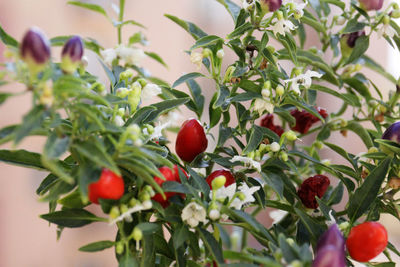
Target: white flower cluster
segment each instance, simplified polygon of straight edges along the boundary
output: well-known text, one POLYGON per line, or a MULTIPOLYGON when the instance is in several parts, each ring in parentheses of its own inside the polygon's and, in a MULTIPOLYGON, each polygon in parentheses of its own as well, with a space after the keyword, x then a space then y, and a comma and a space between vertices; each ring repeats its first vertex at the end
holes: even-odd
POLYGON ((130 64, 140 66, 141 62, 146 56, 146 55, 142 49, 127 46, 120 44, 115 48, 111 48, 103 50, 100 52, 103 59, 106 64, 111 65, 114 60, 118 57, 122 59, 125 63, 126 64, 130 64))
POLYGON ((185 206, 185 207, 182 211, 181 217, 183 222, 187 223, 189 226, 193 228, 197 226, 201 222, 205 223, 207 222, 206 217, 206 211, 204 207, 200 205, 195 202, 192 202, 185 206))
POLYGON ((232 162, 243 162, 245 166, 245 167, 255 169, 260 173, 261 171, 261 166, 260 162, 253 160, 252 158, 240 156, 235 156, 229 161, 232 162))
POLYGON ((291 83, 291 89, 295 94, 300 95, 300 85, 301 85, 308 89, 311 86, 313 77, 320 78, 322 77, 322 74, 319 73, 314 71, 308 70, 305 72, 307 73, 301 74, 291 79, 284 80, 283 82, 288 83, 292 82, 291 83))

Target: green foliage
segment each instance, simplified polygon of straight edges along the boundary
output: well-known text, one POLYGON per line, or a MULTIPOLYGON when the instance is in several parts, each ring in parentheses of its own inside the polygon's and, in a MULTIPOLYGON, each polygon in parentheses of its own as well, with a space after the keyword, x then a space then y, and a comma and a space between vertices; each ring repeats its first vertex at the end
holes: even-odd
MULTIPOLYGON (((118 45, 107 50, 93 38, 83 38, 85 48, 95 52, 108 78, 107 84, 102 84, 97 74, 88 73, 82 61, 73 73, 64 73, 59 62, 50 62, 38 71, 29 68, 19 55, 18 42, 0 27, 0 39, 8 48, 6 70, 14 80, 1 77, 0 85, 13 82, 23 83, 32 95, 32 106, 19 123, 0 129, 0 144, 21 144, 32 136, 44 136, 46 141, 41 154, 24 150, 0 150, 0 161, 45 172, 44 178, 36 191, 41 201, 49 202, 49 212, 40 217, 58 226, 58 230, 80 227, 96 222, 115 224, 117 229, 116 239, 93 242, 81 247, 80 251, 95 252, 114 247, 119 266, 279 266, 299 262, 306 266, 311 266, 316 245, 332 220, 336 220, 345 235, 358 223, 379 219, 381 214, 387 213, 399 220, 398 189, 389 182, 400 175, 400 146, 397 141, 382 139, 384 130, 400 119, 399 81, 366 54, 375 36, 383 26, 394 29, 394 35, 384 36, 390 45, 400 48, 400 28, 390 16, 399 7, 392 5, 379 12, 366 12, 353 1, 350 9, 340 0, 310 0, 304 10, 296 10, 296 5, 288 4, 273 12, 265 12, 259 0, 245 9, 231 0, 217 0, 233 18, 233 28, 223 36, 209 35, 195 24, 172 15, 164 15, 194 37, 194 44, 186 51, 199 70, 182 75, 171 84, 156 77, 151 77, 133 56, 146 56, 167 67, 161 56, 154 52, 142 50, 138 45, 148 43, 142 32, 133 32, 127 44, 122 43, 122 28, 128 25, 145 27, 132 19, 124 20, 125 1, 120 0, 118 20, 111 19, 102 6, 76 1, 67 3, 101 14, 111 21, 118 34, 118 45), (176 133, 180 126, 173 120, 176 110, 182 110, 185 118, 197 117, 209 138, 207 151, 198 154, 192 162, 183 162, 173 151, 176 137, 166 133, 176 133), (98 191, 105 168, 123 179, 123 195, 116 197, 99 197, 99 204, 104 214, 96 215, 86 210, 98 191), (298 190, 306 177, 327 175, 331 183, 323 195, 304 200, 298 190), (224 168, 233 175, 232 185, 216 190, 217 185, 205 180, 213 171, 224 168), (282 212, 282 216, 270 225, 256 215, 267 208, 282 212), (375 75, 363 75, 362 66, 387 79, 391 92, 382 91, 375 83, 375 75), (362 148, 343 147, 338 132, 345 138, 349 130, 353 133, 347 137, 363 142, 362 148), (350 48, 343 34, 351 34, 365 29, 368 35, 361 35, 350 48), (320 42, 315 47, 308 47, 307 37, 312 32, 320 42), (330 110, 321 106, 321 97, 331 100, 330 110), (307 209, 306 202, 315 201, 319 205, 316 210, 307 209), (328 158, 340 157, 330 162, 322 158, 321 148, 328 158), (175 169, 172 176, 160 167, 175 169), (207 79, 214 85, 205 87, 201 82, 207 79), (328 16, 332 11, 339 12, 340 16, 328 16), (227 49, 233 57, 225 57, 227 49), (288 27, 278 27, 283 21, 288 27)), ((50 40, 52 46, 63 46, 71 36, 59 35, 50 40)), ((0 105, 15 97, 14 93, 0 92, 0 105)), ((388 261, 370 266, 395 266, 389 256, 388 261)), ((194 133, 189 139, 187 147, 195 146, 197 141, 194 133)), ((399 256, 398 250, 389 242, 388 249, 399 256)))

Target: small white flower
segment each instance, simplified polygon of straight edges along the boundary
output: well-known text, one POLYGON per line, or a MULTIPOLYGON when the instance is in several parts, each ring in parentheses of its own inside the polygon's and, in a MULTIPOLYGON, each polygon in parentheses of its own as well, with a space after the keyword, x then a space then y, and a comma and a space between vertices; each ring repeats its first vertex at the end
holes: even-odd
MULTIPOLYGON (((231 200, 236 192, 236 183, 234 183, 226 187, 224 186, 218 189, 215 194, 216 194, 216 199, 222 202, 227 198, 230 200, 231 200)), ((209 195, 211 199, 213 197, 213 193, 211 189, 209 195)))
POLYGON ((111 65, 113 60, 116 59, 117 55, 115 49, 111 48, 103 50, 100 53, 103 58, 104 61, 107 65, 111 65))
POLYGON ((308 70, 307 69, 306 73, 302 74, 291 79, 284 80, 283 82, 287 83, 292 82, 291 89, 293 91, 297 94, 300 94, 300 90, 299 86, 302 85, 306 88, 308 88, 311 86, 312 82, 312 78, 315 77, 319 78, 323 75, 319 73, 314 71, 308 70))
POLYGON ((182 115, 176 110, 171 110, 173 111, 169 111, 168 113, 161 116, 160 115, 159 122, 163 124, 169 122, 171 126, 175 126, 180 125, 180 123, 182 119, 182 115))
POLYGON ((142 49, 135 48, 123 45, 119 45, 115 50, 117 55, 123 60, 124 60, 126 64, 131 64, 135 65, 140 66, 141 61, 146 57, 146 55, 142 49))
POLYGON ((205 223, 206 221, 206 211, 204 207, 200 205, 195 202, 192 202, 185 206, 185 207, 182 211, 181 217, 183 221, 193 228, 195 227, 201 222, 205 223))
POLYGON ((243 183, 239 186, 238 191, 241 192, 244 196, 244 198, 243 199, 235 198, 232 202, 230 206, 232 208, 238 209, 239 210, 245 205, 251 203, 255 201, 255 199, 253 196, 254 193, 260 189, 260 186, 254 186, 249 188, 247 184, 245 183, 243 183))
POLYGON ((157 85, 152 83, 147 83, 145 87, 142 89, 141 96, 142 101, 146 101, 150 100, 162 92, 161 88, 157 85))
POLYGON ((286 5, 285 6, 289 4, 293 7, 293 10, 296 15, 296 17, 300 18, 301 17, 304 15, 304 8, 307 6, 308 2, 308 1, 305 2, 301 1, 301 2, 293 0, 283 0, 282 5, 286 5))
POLYGON ((132 219, 131 214, 136 213, 134 212, 139 212, 143 210, 147 210, 152 208, 152 205, 151 200, 149 204, 147 201, 144 202, 140 204, 137 204, 123 213, 119 216, 113 220, 108 223, 111 225, 123 220, 127 220, 132 219))
POLYGON ((270 147, 272 152, 278 152, 280 150, 280 146, 279 143, 275 142, 274 142, 272 143, 271 143, 270 147))
POLYGON ((229 161, 231 162, 235 162, 239 161, 244 163, 245 167, 256 169, 259 172, 261 172, 261 164, 258 162, 248 157, 239 156, 235 156, 229 161))
POLYGON ((122 117, 118 115, 116 115, 114 121, 115 125, 122 127, 125 123, 122 117))
POLYGON ((154 127, 154 132, 151 134, 150 139, 158 139, 163 136, 162 133, 162 131, 170 126, 170 122, 167 122, 163 124, 160 124, 154 127))
POLYGON ((279 210, 274 210, 269 213, 270 218, 273 220, 272 224, 275 224, 281 221, 288 213, 287 211, 279 210))
POLYGON ((377 33, 379 38, 386 37, 386 36, 392 38, 396 33, 396 31, 389 25, 391 24, 386 24, 382 23, 377 31, 377 33))
POLYGON ((279 33, 284 36, 285 36, 286 32, 290 33, 290 32, 296 28, 296 27, 290 20, 280 19, 275 24, 271 26, 271 30, 272 30, 275 36, 279 33))
POLYGON ((197 65, 197 68, 200 69, 201 67, 202 62, 203 58, 203 54, 201 53, 192 51, 190 56, 190 60, 193 64, 197 65))
POLYGON ((269 113, 273 113, 274 109, 274 105, 268 100, 259 98, 257 98, 254 103, 254 104, 253 108, 255 112, 256 112, 260 115, 261 115, 266 111, 269 113))

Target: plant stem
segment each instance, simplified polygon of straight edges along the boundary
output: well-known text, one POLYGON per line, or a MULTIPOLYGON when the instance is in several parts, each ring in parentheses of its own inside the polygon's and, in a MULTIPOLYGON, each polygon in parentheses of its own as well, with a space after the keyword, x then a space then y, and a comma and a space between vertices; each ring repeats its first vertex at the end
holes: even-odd
MULTIPOLYGON (((125 0, 120 0, 119 3, 120 10, 119 15, 119 22, 122 23, 123 21, 124 10, 125 4, 125 0)), ((122 27, 121 23, 118 27, 118 44, 121 44, 122 42, 122 27)))

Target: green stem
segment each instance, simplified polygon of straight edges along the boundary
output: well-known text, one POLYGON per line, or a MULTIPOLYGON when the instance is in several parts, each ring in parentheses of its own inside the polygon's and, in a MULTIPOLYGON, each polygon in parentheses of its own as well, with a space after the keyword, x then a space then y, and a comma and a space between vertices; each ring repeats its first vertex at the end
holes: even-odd
MULTIPOLYGON (((122 23, 123 22, 123 18, 125 5, 125 0, 120 0, 119 3, 120 10, 119 15, 119 22, 122 23)), ((118 27, 118 44, 121 44, 122 42, 122 25, 120 24, 118 27)))

